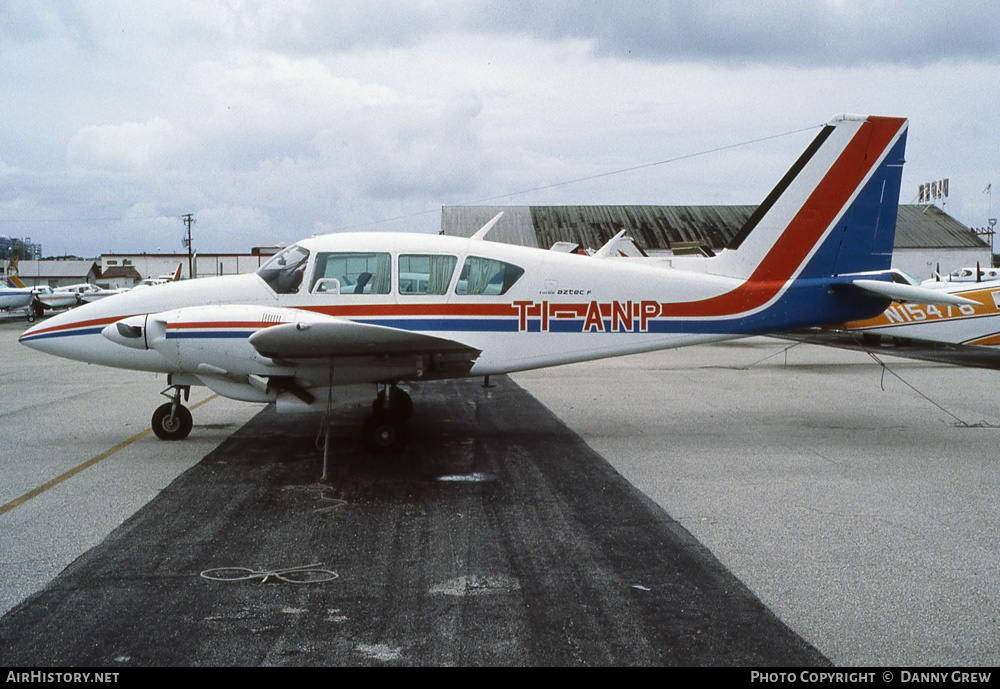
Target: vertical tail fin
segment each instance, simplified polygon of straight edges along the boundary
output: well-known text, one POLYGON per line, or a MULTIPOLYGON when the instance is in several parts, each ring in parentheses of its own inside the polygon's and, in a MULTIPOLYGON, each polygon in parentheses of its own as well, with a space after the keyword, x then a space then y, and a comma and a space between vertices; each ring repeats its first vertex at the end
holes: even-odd
POLYGON ((830 121, 719 256, 710 261, 710 272, 756 281, 787 281, 797 278, 815 278, 889 269, 892 255, 908 120, 900 118, 842 115, 830 121))

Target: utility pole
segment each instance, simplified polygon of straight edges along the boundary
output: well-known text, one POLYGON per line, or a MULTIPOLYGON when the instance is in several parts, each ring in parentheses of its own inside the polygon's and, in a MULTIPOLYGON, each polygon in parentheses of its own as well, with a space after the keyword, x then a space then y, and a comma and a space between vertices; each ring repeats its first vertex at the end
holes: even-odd
POLYGON ((193 251, 191 229, 195 221, 191 213, 183 215, 183 221, 187 228, 186 237, 182 240, 182 244, 187 247, 188 251, 189 267, 189 279, 193 279, 196 277, 193 268, 193 251))

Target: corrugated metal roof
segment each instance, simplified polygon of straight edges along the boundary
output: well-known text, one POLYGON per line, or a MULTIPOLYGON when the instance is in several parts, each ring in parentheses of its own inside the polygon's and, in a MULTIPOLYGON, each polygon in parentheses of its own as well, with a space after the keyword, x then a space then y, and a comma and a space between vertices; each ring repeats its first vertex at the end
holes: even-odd
POLYGON ((897 228, 894 246, 900 248, 981 248, 989 245, 968 228, 934 205, 900 205, 897 220, 897 228))
POLYGON ((752 213, 755 206, 532 206, 531 215, 539 245, 546 248, 557 241, 574 241, 586 247, 599 247, 625 228, 640 247, 651 249, 669 248, 676 242, 706 242, 714 248, 723 247, 752 213))
MULTIPOLYGON (((532 221, 531 212, 528 206, 444 206, 442 210, 442 230, 445 235, 470 237, 502 210, 504 214, 488 234, 487 240, 538 248, 539 245, 532 221)), ((543 247, 548 249, 550 244, 543 247)))
MULTIPOLYGON (((622 229, 627 229, 637 245, 647 250, 669 249, 674 243, 696 241, 705 243, 717 250, 725 246, 744 224, 756 207, 751 205, 718 206, 617 206, 482 206, 444 207, 442 211, 442 228, 446 235, 470 236, 498 212, 504 209, 505 215, 487 238, 494 241, 547 248, 560 241, 569 241, 593 248, 600 246, 622 229)), ((989 246, 959 222, 934 206, 900 205, 897 221, 895 248, 981 248, 989 246)))

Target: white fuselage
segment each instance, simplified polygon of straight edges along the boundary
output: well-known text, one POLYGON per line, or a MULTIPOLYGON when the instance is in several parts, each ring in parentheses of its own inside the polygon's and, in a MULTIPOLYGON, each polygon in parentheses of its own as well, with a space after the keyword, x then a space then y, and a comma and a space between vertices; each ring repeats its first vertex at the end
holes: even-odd
MULTIPOLYGON (((311 250, 303 283, 296 292, 277 293, 257 274, 212 278, 164 284, 109 297, 50 319, 25 335, 23 341, 52 354, 108 366, 172 373, 183 371, 188 362, 152 349, 130 349, 108 340, 100 333, 107 325, 132 316, 210 305, 276 307, 297 311, 303 319, 326 316, 431 333, 482 350, 470 375, 495 374, 739 336, 739 330, 719 333, 658 332, 650 325, 667 320, 660 316, 664 300, 688 302, 715 298, 737 287, 740 281, 701 273, 665 269, 663 262, 622 259, 597 259, 464 239, 385 234, 328 236, 300 243, 311 250), (458 294, 459 270, 454 270, 443 295, 411 294, 396 288, 412 280, 411 271, 397 280, 399 255, 451 255, 458 267, 471 255, 503 261, 525 272, 505 294, 458 294), (329 293, 312 289, 317 255, 326 248, 345 253, 373 252, 389 254, 393 267, 388 293, 380 294, 329 293), (377 248, 370 245, 373 235, 381 240, 377 248)), ((213 364, 239 356, 264 375, 269 368, 248 351, 233 352, 241 337, 224 337, 227 322, 218 319, 185 344, 193 356, 213 364)))
POLYGON ((25 308, 30 305, 33 299, 33 295, 30 288, 11 288, 4 285, 0 285, 0 309, 6 310, 11 309, 25 308))

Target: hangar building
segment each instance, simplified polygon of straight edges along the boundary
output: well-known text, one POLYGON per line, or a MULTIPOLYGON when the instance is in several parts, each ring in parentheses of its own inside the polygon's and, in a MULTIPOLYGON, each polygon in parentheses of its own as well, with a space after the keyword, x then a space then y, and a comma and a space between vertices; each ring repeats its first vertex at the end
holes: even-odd
MULTIPOLYGON (((560 241, 574 242, 589 248, 597 248, 624 228, 637 245, 651 255, 667 252, 680 243, 696 242, 718 251, 735 235, 756 208, 752 205, 712 206, 595 205, 591 206, 445 206, 442 210, 441 233, 456 236, 469 236, 502 210, 505 214, 490 233, 490 240, 536 247, 547 248, 560 241)), ((991 247, 968 228, 935 206, 922 204, 899 206, 892 265, 925 280, 937 269, 947 272, 979 262, 984 267, 992 265, 991 247)))

